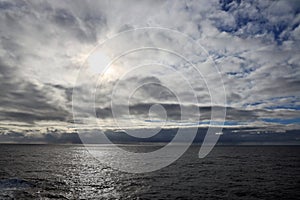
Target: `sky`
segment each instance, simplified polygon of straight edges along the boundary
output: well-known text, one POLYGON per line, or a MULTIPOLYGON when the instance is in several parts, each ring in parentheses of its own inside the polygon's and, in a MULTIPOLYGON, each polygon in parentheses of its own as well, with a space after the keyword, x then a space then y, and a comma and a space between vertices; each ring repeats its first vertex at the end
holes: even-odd
MULTIPOLYGON (((272 1, 263 0, 243 1, 218 0, 196 1, 156 1, 111 1, 107 0, 91 1, 50 1, 0 0, 0 142, 79 142, 76 132, 79 128, 91 134, 96 128, 112 134, 121 132, 116 127, 111 104, 113 100, 119 113, 119 118, 128 130, 136 130, 140 133, 146 130, 159 128, 173 130, 180 128, 198 127, 202 130, 209 126, 211 111, 215 108, 226 109, 226 119, 224 123, 224 141, 246 141, 244 136, 251 136, 251 141, 263 141, 272 142, 272 137, 276 142, 285 141, 299 143, 300 139, 300 39, 300 2, 296 0, 272 1), (142 51, 131 54, 115 63, 104 73, 95 93, 95 113, 82 109, 87 101, 85 96, 99 79, 100 74, 90 66, 89 57, 97 45, 112 38, 119 33, 145 27, 158 27, 181 32, 201 46, 210 57, 219 71, 223 81, 210 80, 210 88, 219 88, 223 82, 226 93, 226 103, 221 105, 211 103, 210 95, 204 81, 188 66, 177 57, 162 51, 142 51), (135 72, 123 74, 134 66, 145 64, 147 60, 156 58, 159 54, 161 63, 166 62, 171 68, 150 64, 135 72), (190 91, 186 90, 182 76, 187 79, 198 102, 190 101, 190 91), (192 112, 184 121, 180 120, 182 103, 192 112), (82 93, 82 98, 76 99, 78 104, 72 106, 72 94, 74 88, 82 93), (81 74, 93 70, 93 77, 77 81, 81 74), (123 109, 127 106, 132 118, 130 124, 123 109), (78 121, 73 121, 73 110, 80 112, 78 121), (200 118, 191 115, 194 110, 200 111, 200 118), (130 104, 126 99, 130 93, 130 104), (137 84, 142 86, 133 91, 137 84), (97 120, 97 125, 89 122, 97 120), (176 95, 181 97, 180 103, 176 95)), ((167 40, 170 47, 190 56, 198 53, 182 42, 174 39, 174 35, 154 34, 146 38, 148 46, 162 46, 167 40)), ((100 53, 100 65, 103 60, 111 61, 110 55, 112 51, 121 50, 131 46, 135 47, 146 35, 133 37, 121 37, 105 47, 105 51, 100 53)), ((211 66, 205 66, 206 60, 202 55, 192 62, 200 65, 202 70, 211 70, 211 66)))

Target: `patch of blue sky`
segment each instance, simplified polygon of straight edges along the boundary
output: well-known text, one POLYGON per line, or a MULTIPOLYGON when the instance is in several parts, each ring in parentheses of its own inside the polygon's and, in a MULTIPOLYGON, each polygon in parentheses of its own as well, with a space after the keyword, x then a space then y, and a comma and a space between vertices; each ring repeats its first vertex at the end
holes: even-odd
POLYGON ((298 118, 285 119, 273 118, 263 118, 262 120, 266 122, 273 123, 277 123, 286 125, 291 124, 300 124, 300 117, 298 118))
MULTIPOLYGON (((253 1, 244 2, 240 1, 224 0, 220 0, 220 9, 226 12, 234 17, 234 23, 224 23, 223 19, 218 18, 214 19, 214 24, 220 32, 226 32, 230 34, 236 35, 242 38, 251 36, 262 35, 269 35, 273 38, 273 42, 280 46, 284 41, 289 39, 291 31, 298 27, 299 24, 291 24, 289 18, 282 19, 275 22, 271 18, 276 17, 276 13, 265 14, 269 12, 263 10, 268 8, 262 8, 257 4, 253 1), (247 12, 245 4, 252 4, 255 8, 248 12, 256 12, 255 15, 247 12)), ((300 12, 295 7, 292 13, 285 13, 288 15, 296 15, 300 12)))
POLYGON ((276 106, 270 106, 265 108, 268 109, 273 109, 271 110, 276 109, 289 109, 296 110, 300 110, 300 105, 278 105, 276 106))
POLYGON ((243 107, 254 106, 260 105, 265 103, 270 102, 277 103, 277 105, 264 107, 267 109, 290 109, 299 110, 300 108, 300 106, 295 104, 298 102, 300 102, 300 97, 296 96, 281 96, 279 97, 274 97, 258 101, 250 103, 247 103, 243 105, 243 107), (279 102, 283 99, 287 99, 290 101, 287 103, 281 103, 279 102))

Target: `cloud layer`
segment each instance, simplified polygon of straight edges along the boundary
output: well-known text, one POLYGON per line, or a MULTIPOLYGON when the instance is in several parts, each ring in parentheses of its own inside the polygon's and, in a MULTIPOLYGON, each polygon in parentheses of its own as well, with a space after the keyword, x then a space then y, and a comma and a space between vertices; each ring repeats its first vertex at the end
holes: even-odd
MULTIPOLYGON (((11 1, 1 0, 0 5, 0 111, 1 141, 35 141, 35 138, 42 138, 53 130, 63 138, 66 133, 75 134, 72 112, 72 93, 73 87, 80 89, 85 94, 98 77, 78 84, 76 79, 80 68, 95 45, 117 33, 135 28, 148 27, 162 27, 176 30, 188 35, 204 47, 215 62, 222 75, 226 91, 227 105, 227 115, 225 125, 232 132, 241 128, 253 132, 281 132, 299 130, 300 124, 300 72, 299 68, 300 58, 300 4, 298 0, 278 1, 232 1, 228 0, 198 1, 128 1, 124 2, 104 1, 30 1, 11 1), (23 139, 16 139, 16 134, 21 134, 23 139)), ((154 128, 163 120, 158 112, 150 121, 148 115, 150 107, 158 103, 165 107, 167 115, 166 128, 175 128, 183 125, 180 121, 182 103, 187 109, 199 110, 201 115, 199 121, 185 121, 187 126, 208 126, 212 107, 220 105, 211 105, 208 90, 203 79, 199 78, 193 70, 178 58, 157 51, 149 52, 145 58, 145 52, 138 52, 127 57, 131 64, 145 64, 138 62, 154 59, 158 54, 166 60, 171 60, 170 65, 178 72, 188 79, 196 94, 198 103, 194 104, 189 101, 189 95, 182 85, 179 76, 167 69, 155 70, 155 66, 149 66, 142 72, 132 73, 119 83, 118 104, 122 113, 123 106, 128 104, 122 100, 127 98, 129 88, 133 88, 138 83, 151 83, 137 89, 130 98, 129 109, 136 126, 130 128, 154 128), (174 92, 164 86, 164 82, 176 86, 176 92, 184 98, 180 103, 174 92)), ((120 76, 127 70, 126 60, 121 60, 115 64, 102 86, 98 88, 95 97, 95 114, 82 110, 82 116, 89 119, 97 117, 99 128, 105 130, 115 128, 111 107, 112 92, 120 76)), ((148 45, 162 44, 171 38, 164 35, 152 37, 148 45)), ((218 88, 220 84, 216 79, 212 87, 218 88)), ((180 41, 171 41, 176 48, 180 41)), ((205 63, 204 59, 193 61, 197 63, 205 63)), ((82 105, 86 102, 84 94, 81 99, 82 105)), ((121 48, 122 41, 114 48, 121 48)), ((132 46, 139 41, 132 40, 132 46)), ((95 129, 94 125, 90 125, 90 130, 95 129)))

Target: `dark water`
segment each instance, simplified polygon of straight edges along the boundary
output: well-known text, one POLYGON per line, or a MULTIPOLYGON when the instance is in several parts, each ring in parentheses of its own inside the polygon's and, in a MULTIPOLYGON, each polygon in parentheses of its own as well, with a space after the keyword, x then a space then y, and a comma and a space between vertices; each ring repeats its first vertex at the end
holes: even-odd
POLYGON ((90 156, 83 146, 19 145, 0 145, 0 199, 300 199, 300 147, 292 146, 229 146, 217 147, 204 159, 197 159, 199 147, 194 145, 177 161, 168 167, 155 172, 143 174, 130 174, 116 171, 102 165, 90 156))

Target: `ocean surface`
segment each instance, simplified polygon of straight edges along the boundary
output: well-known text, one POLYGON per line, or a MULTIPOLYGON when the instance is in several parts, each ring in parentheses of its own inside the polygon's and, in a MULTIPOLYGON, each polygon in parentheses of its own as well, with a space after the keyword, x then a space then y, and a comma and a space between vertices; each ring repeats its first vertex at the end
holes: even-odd
MULTIPOLYGON (((273 199, 300 199, 300 146, 218 146, 204 159, 197 158, 199 146, 193 146, 178 160, 169 166, 154 172, 142 174, 130 174, 114 170, 102 164, 91 156, 83 146, 79 145, 0 145, 0 199, 273 199)), ((131 145, 130 149, 145 147, 131 145)), ((154 145, 146 148, 158 148, 154 145)), ((106 151, 110 149, 106 147, 106 151)))

